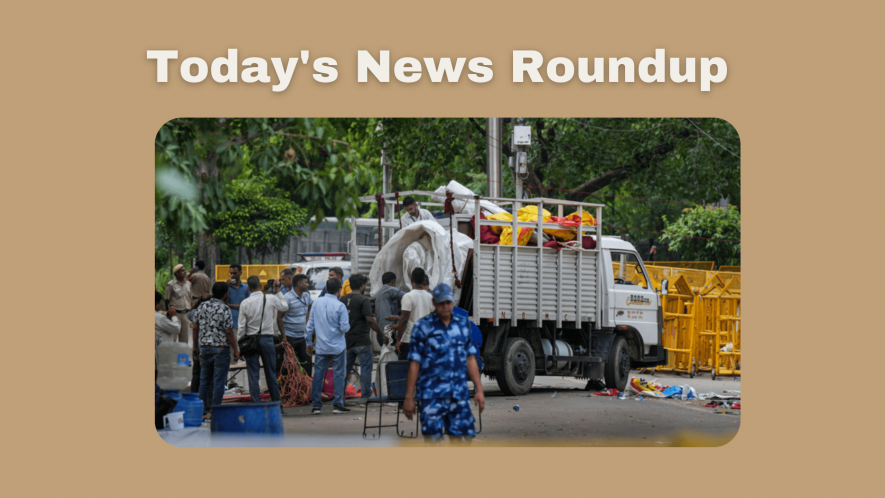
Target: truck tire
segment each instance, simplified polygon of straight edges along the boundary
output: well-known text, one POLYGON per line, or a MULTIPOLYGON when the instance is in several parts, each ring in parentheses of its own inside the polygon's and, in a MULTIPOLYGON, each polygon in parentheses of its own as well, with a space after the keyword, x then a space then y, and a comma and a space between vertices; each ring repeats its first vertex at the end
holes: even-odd
POLYGON ((616 389, 622 392, 625 390, 630 374, 630 358, 626 340, 623 336, 619 335, 615 337, 609 350, 609 354, 605 364, 604 375, 606 387, 610 389, 616 389))
POLYGON ((523 395, 529 393, 535 376, 535 361, 534 354, 528 342, 521 338, 510 338, 505 343, 503 352, 501 369, 495 374, 498 385, 505 394, 511 396, 523 395))

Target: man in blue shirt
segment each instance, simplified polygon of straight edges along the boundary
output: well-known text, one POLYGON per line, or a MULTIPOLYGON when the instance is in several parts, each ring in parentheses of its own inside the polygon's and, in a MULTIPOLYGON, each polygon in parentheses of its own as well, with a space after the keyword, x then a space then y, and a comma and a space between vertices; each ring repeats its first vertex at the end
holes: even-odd
MULTIPOLYGON (((284 285, 281 289, 288 302, 289 308, 285 313, 281 312, 280 316, 285 339, 292 346, 298 361, 308 376, 312 376, 311 356, 307 353, 306 328, 311 306, 313 302, 310 296, 309 287, 309 280, 305 274, 299 274, 295 275, 293 270, 287 268, 281 272, 281 279, 284 285)), ((278 365, 277 374, 279 375, 282 365, 278 365)))
MULTIPOLYGON (((351 412, 344 405, 346 345, 345 335, 349 330, 350 326, 347 308, 337 297, 341 287, 341 281, 336 278, 330 278, 326 284, 326 295, 320 298, 313 304, 306 328, 306 341, 311 344, 316 335, 316 354, 314 374, 311 393, 311 400, 313 407, 312 414, 317 415, 321 413, 322 406, 321 393, 326 372, 332 362, 335 395, 333 402, 333 414, 351 412)), ((313 348, 308 348, 310 354, 313 348)))
POLYGON ((441 282, 432 292, 435 311, 417 321, 413 327, 408 358, 411 362, 407 380, 407 390, 403 410, 410 421, 415 412, 416 383, 420 405, 422 433, 433 441, 441 441, 444 430, 447 435, 468 438, 475 437, 474 419, 469 405, 468 374, 476 388, 475 402, 481 413, 484 408, 484 395, 476 359, 480 352, 472 340, 470 322, 466 317, 453 314, 453 294, 450 286, 441 282))
MULTIPOLYGON (((344 281, 344 271, 339 267, 331 267, 328 276, 329 279, 336 278, 342 283, 342 288, 340 289, 342 297, 350 292, 349 279, 344 281)), ((318 297, 324 297, 327 293, 327 289, 324 287, 322 291, 318 297)))
POLYGON ((229 267, 230 278, 227 282, 229 287, 227 303, 231 311, 234 327, 234 331, 238 332, 238 321, 240 304, 251 295, 247 285, 241 281, 242 269, 241 264, 235 263, 229 267))

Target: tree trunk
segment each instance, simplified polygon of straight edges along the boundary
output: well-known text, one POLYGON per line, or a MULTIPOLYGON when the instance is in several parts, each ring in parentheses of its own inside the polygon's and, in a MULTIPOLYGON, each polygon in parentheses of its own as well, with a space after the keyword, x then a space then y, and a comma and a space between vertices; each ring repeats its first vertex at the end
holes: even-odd
POLYGON ((210 281, 214 281, 215 275, 214 271, 217 264, 217 260, 218 248, 213 239, 208 231, 203 231, 198 233, 197 237, 198 247, 198 258, 205 262, 206 266, 205 272, 210 279, 210 281))
POLYGON ((252 265, 253 255, 252 250, 248 247, 245 247, 248 263, 246 263, 252 265))

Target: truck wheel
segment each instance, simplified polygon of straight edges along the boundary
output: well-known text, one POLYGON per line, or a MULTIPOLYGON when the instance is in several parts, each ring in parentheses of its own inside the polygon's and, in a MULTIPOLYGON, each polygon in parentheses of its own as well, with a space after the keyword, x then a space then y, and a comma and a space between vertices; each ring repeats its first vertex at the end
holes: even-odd
POLYGON ((626 388, 630 373, 630 359, 626 341, 623 336, 618 335, 615 338, 609 350, 609 354, 604 369, 604 375, 606 386, 610 389, 616 389, 623 392, 626 388))
POLYGON ((535 360, 533 352, 527 341, 521 338, 509 338, 504 346, 502 368, 495 374, 498 385, 505 394, 511 396, 528 394, 533 383, 535 372, 535 360))

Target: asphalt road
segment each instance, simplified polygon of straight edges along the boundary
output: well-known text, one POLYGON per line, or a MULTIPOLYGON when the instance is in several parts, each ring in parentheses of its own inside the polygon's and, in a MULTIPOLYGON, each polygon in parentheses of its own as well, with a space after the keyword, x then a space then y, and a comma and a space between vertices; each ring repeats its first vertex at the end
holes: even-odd
MULTIPOLYGON (((740 426, 740 410, 704 408, 702 402, 646 398, 641 400, 594 396, 591 392, 583 390, 585 382, 561 377, 537 377, 532 392, 516 399, 504 395, 493 380, 483 377, 486 407, 482 415, 482 430, 472 445, 591 446, 658 446, 691 445, 717 446, 725 444, 735 436, 740 426), (519 404, 519 412, 513 409, 519 404)), ((332 415, 332 404, 325 404, 322 415, 310 415, 311 406, 288 408, 283 418, 286 436, 304 437, 333 436, 339 443, 353 437, 355 445, 361 443, 365 410, 348 399, 347 406, 353 410, 350 414, 332 415)), ((712 381, 707 373, 693 379, 672 375, 643 375, 633 371, 634 375, 650 380, 655 379, 663 385, 690 385, 700 392, 722 392, 726 390, 740 390, 740 380, 731 378, 712 381)), ((398 444, 424 443, 398 438, 390 427, 382 432, 382 439, 394 439, 398 444)), ((396 408, 386 406, 382 408, 385 424, 395 422, 396 408)), ((414 432, 415 422, 409 422, 402 415, 401 428, 414 432)), ((377 422, 379 407, 371 406, 368 413, 371 422, 377 422)))

